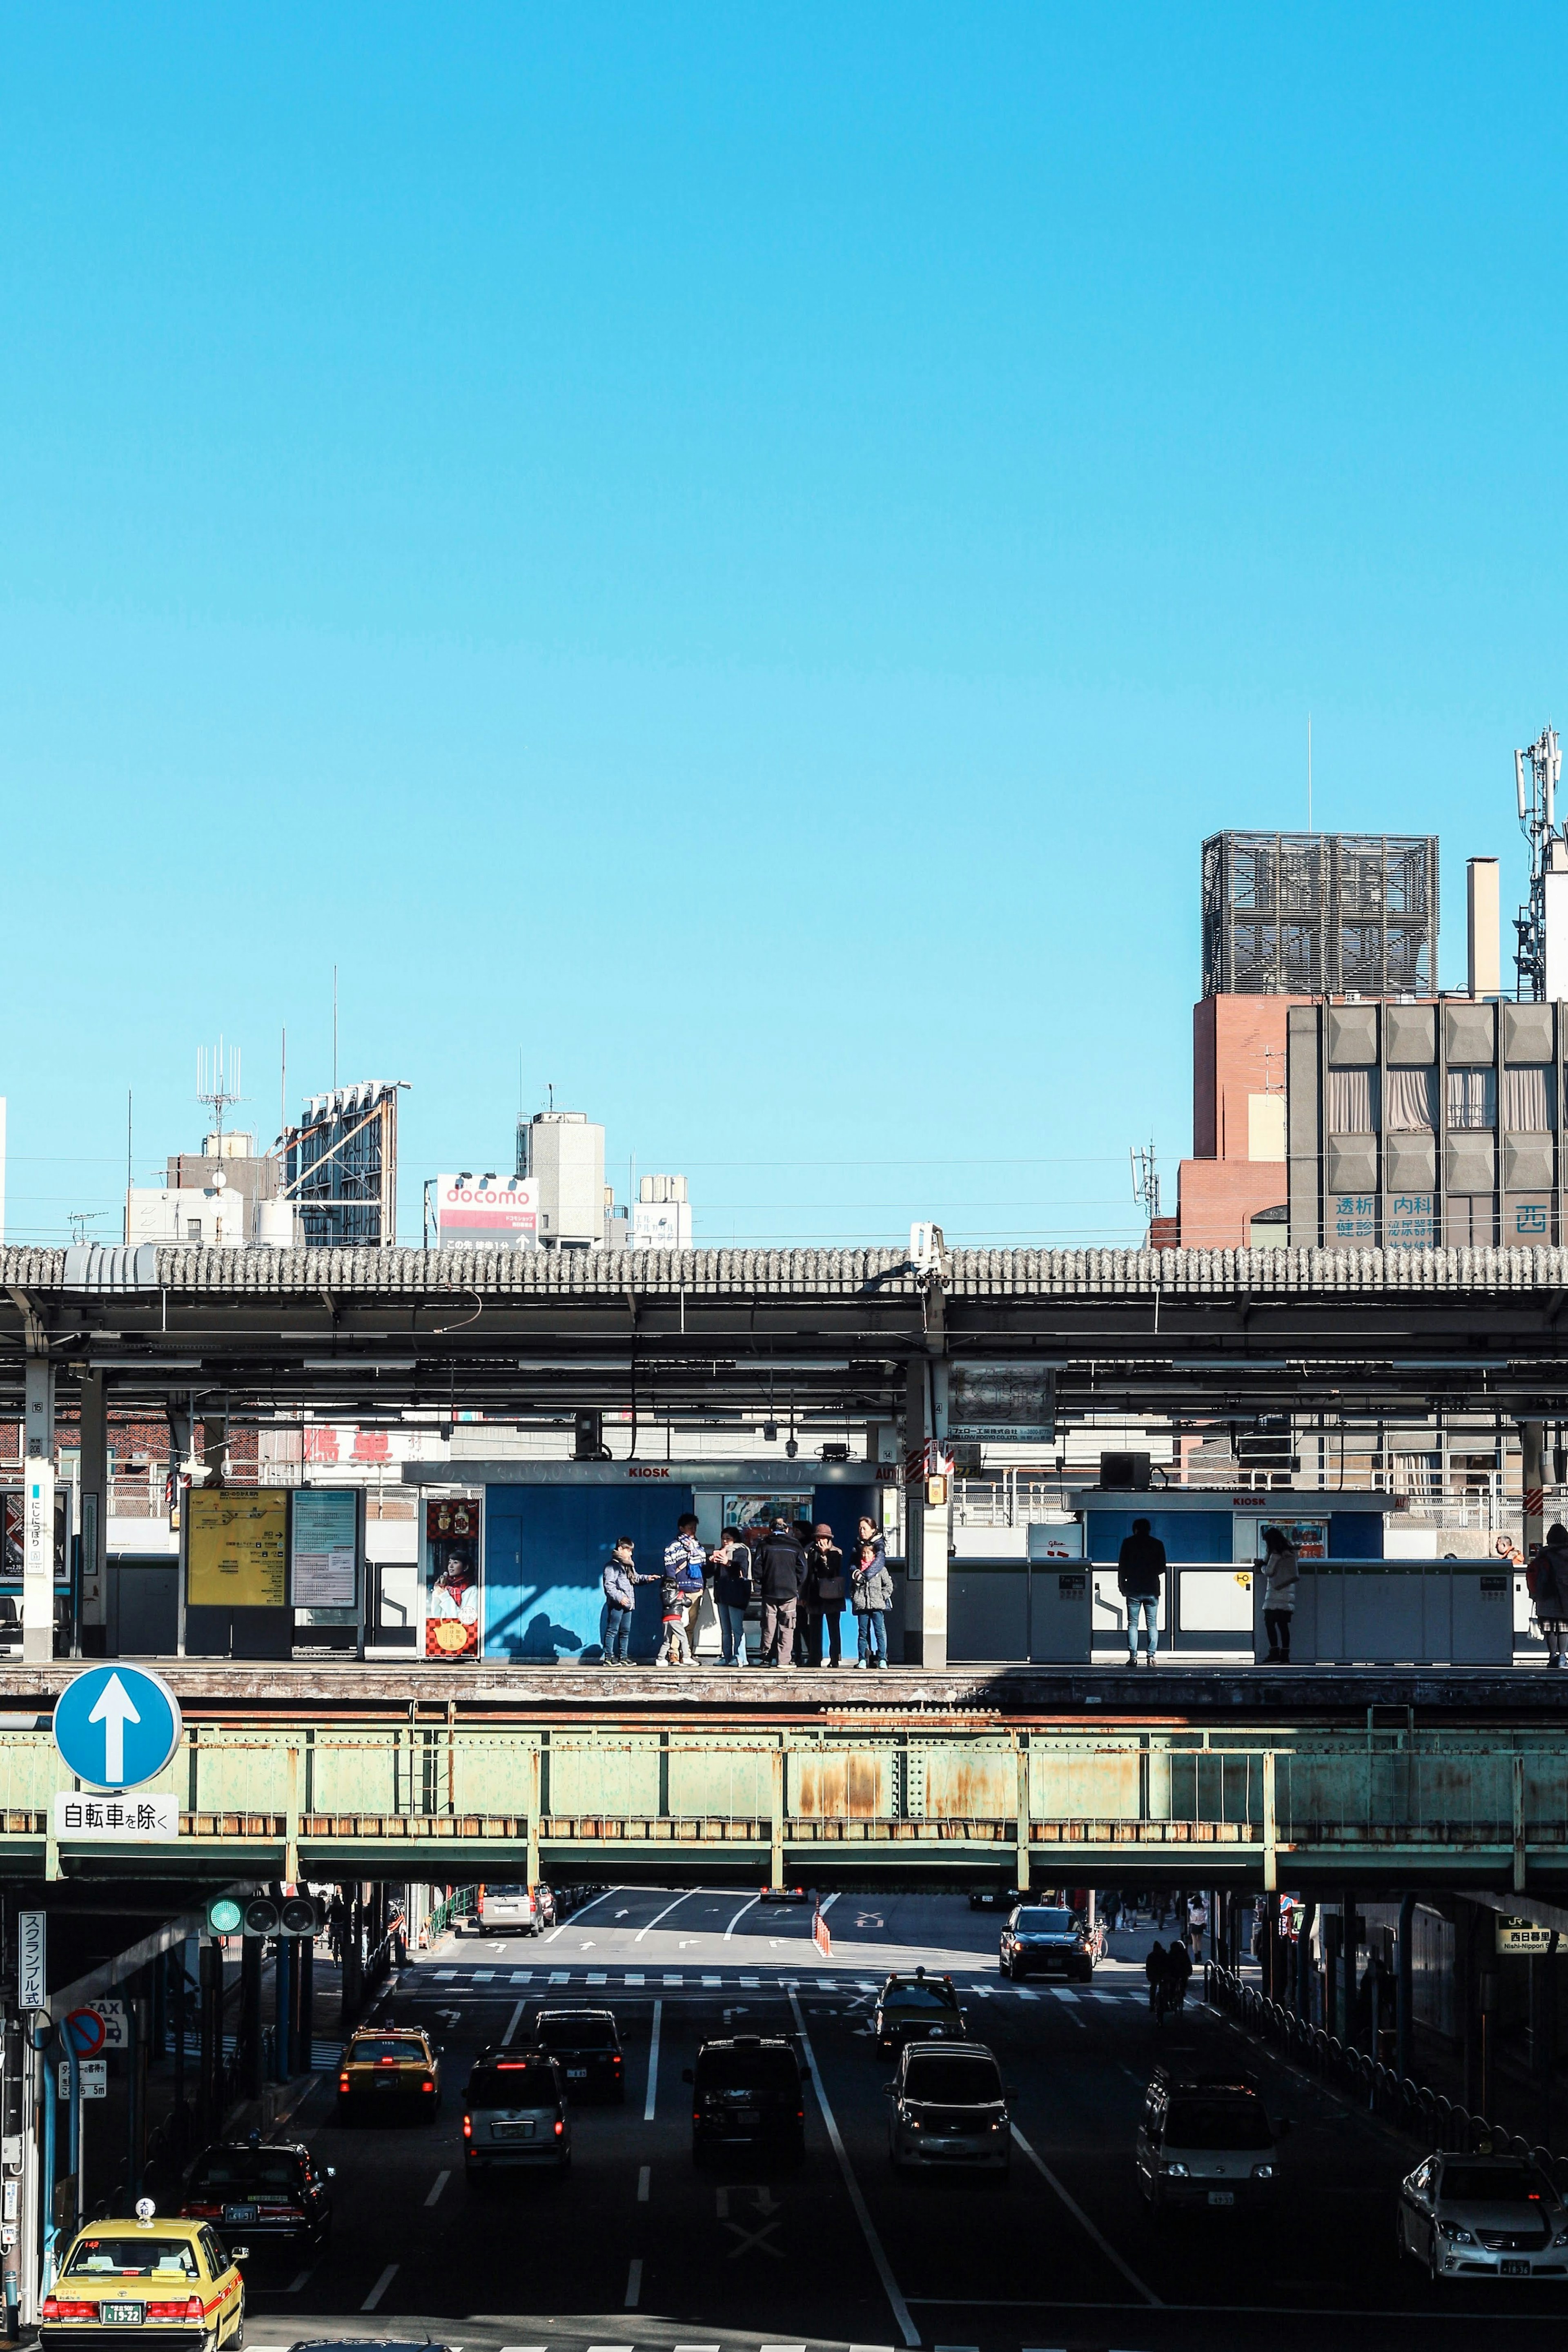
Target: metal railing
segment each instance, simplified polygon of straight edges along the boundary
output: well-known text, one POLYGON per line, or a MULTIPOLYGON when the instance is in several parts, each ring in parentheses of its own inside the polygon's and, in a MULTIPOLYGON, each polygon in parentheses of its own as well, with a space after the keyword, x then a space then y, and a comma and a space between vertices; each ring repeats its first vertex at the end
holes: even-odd
POLYGON ((1536 2166, 1560 2190, 1568 2179, 1568 2163, 1561 2164, 1549 2149, 1479 2116, 1428 2085, 1419 2084, 1270 1999, 1228 1967, 1211 1961, 1205 1964, 1205 1998, 1208 2005, 1230 2016, 1242 2029, 1281 2049, 1298 2066, 1355 2095, 1361 2105, 1429 2150, 1463 2154, 1504 2154, 1536 2166))
POLYGON ((425 1943, 433 1943, 448 1929, 455 1919, 472 1917, 476 1912, 476 1889, 471 1885, 456 1889, 432 1911, 424 1924, 423 1933, 425 1943))

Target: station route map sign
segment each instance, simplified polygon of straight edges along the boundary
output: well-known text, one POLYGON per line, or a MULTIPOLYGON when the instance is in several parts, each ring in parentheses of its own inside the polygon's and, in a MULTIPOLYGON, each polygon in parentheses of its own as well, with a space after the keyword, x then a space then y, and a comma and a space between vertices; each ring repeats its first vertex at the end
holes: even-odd
POLYGON ((285 1489, 193 1490, 187 1499, 187 1606, 282 1607, 287 1601, 287 1495, 285 1489))
POLYGON ((950 1366, 946 1434, 949 1440, 1005 1440, 1052 1441, 1055 1435, 1055 1369, 1025 1363, 956 1361, 950 1366))

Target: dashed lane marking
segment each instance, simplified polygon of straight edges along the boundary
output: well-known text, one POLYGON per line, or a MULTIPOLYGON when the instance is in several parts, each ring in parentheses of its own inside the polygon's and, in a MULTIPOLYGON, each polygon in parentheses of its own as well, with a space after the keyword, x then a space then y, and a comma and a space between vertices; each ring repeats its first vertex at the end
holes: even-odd
POLYGON ((400 2264, 393 2263, 385 2267, 361 2305, 361 2311, 371 2311, 377 2308, 383 2295, 398 2271, 400 2264))
POLYGON ((434 2206, 451 2178, 450 2168, 444 2168, 438 2172, 430 2190, 423 2200, 423 2204, 427 2209, 434 2206))
POLYGON ((624 2307, 630 2310, 637 2308, 641 2296, 643 2263, 642 2258, 632 2258, 629 2263, 628 2279, 624 2303, 624 2307))

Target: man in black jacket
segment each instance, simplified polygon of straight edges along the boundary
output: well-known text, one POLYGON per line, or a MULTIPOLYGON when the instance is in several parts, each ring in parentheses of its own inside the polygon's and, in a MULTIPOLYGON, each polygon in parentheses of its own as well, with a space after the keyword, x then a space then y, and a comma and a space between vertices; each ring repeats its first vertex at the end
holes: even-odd
POLYGON ((1117 1584, 1127 1603, 1127 1633, 1130 1666, 1135 1667, 1138 1661, 1137 1641, 1140 1615, 1146 1640, 1147 1664, 1152 1667, 1156 1655, 1159 1600, 1163 1592, 1167 1557, 1162 1541, 1152 1535, 1148 1518, 1139 1517, 1134 1520, 1133 1531, 1120 1545, 1117 1584))
POLYGON ((782 1517, 775 1518, 766 1538, 753 1551, 753 1578, 761 1603, 761 1663, 791 1670, 798 1605, 806 1569, 805 1554, 782 1517))

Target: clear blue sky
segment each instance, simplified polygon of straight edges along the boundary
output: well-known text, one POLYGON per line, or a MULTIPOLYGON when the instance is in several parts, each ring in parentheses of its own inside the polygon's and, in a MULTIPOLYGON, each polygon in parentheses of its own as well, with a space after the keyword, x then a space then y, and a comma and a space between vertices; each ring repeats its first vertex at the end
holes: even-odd
POLYGON ((1447 981, 1463 980, 1463 859, 1500 852, 1509 908, 1521 883, 1510 751, 1553 716, 1564 726, 1563 83, 1568 20, 1561 8, 588 7, 109 7, 0 9, 0 566, 10 1238, 63 1237, 73 1209, 118 1240, 127 1088, 134 1088, 139 1174, 200 1139, 193 1055, 220 1033, 244 1045, 251 1121, 274 1135, 283 1024, 292 1097, 329 1081, 331 966, 340 965, 342 1076, 405 1077, 403 1232, 415 1236, 424 1173, 507 1163, 518 1090, 604 1119, 612 1166, 685 1170, 703 1240, 893 1239, 925 1213, 963 1241, 1132 1239, 1128 1144, 1157 1138, 1170 1200, 1188 1125, 1199 838, 1218 825, 1301 824, 1310 709, 1319 825, 1442 833, 1447 981))

